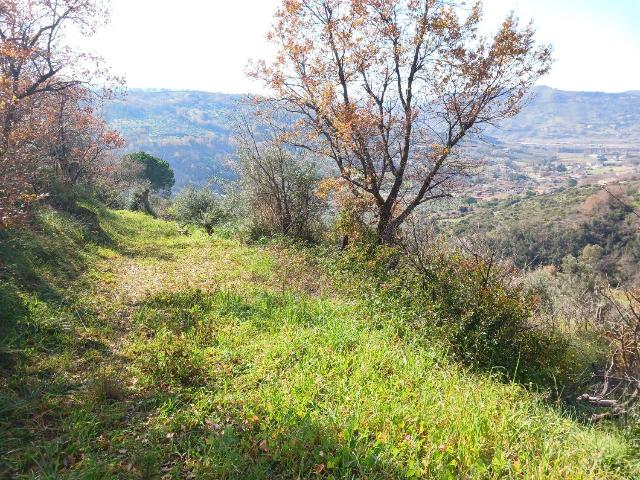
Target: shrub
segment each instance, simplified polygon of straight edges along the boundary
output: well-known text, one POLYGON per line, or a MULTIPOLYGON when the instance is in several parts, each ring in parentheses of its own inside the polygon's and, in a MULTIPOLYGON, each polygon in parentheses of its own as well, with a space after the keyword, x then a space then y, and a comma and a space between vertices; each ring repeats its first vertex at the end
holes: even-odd
POLYGON ((312 240, 319 231, 325 204, 316 194, 320 178, 316 166, 309 157, 300 151, 289 149, 275 139, 263 142, 257 142, 251 129, 247 126, 247 131, 240 138, 240 161, 239 165, 241 197, 250 215, 254 237, 279 235, 306 240, 312 240))
POLYGON ((598 420, 603 418, 629 415, 633 418, 638 418, 639 413, 637 406, 640 394, 640 290, 636 289, 628 290, 614 289, 610 287, 603 288, 600 294, 608 303, 601 316, 598 327, 602 330, 602 338, 608 342, 608 357, 606 362, 602 362, 600 370, 594 369, 594 379, 596 383, 592 385, 589 392, 580 396, 579 400, 585 401, 592 406, 607 409, 602 413, 594 414, 593 419, 598 420))
POLYGON ((153 212, 149 201, 149 190, 145 184, 134 184, 121 193, 120 201, 119 202, 121 207, 127 210, 135 211, 139 211, 151 214, 153 212))
POLYGON ((231 214, 223 205, 221 197, 207 188, 197 188, 193 186, 189 186, 180 192, 175 199, 171 211, 175 220, 185 225, 190 224, 196 225, 205 229, 210 236, 215 226, 225 222, 230 218, 231 214))
POLYGON ((356 288, 365 290, 367 299, 379 310, 392 312, 400 334, 421 338, 428 344, 437 341, 443 342, 454 358, 464 364, 476 369, 500 371, 508 378, 515 378, 520 381, 552 386, 556 377, 568 378, 573 370, 568 341, 558 334, 535 324, 533 316, 537 303, 535 296, 528 293, 518 281, 513 267, 494 256, 447 245, 446 241, 439 239, 413 249, 408 246, 404 252, 377 246, 351 245, 341 257, 341 272, 352 284, 356 278, 364 281, 356 288))
POLYGON ((513 353, 526 329, 532 306, 519 287, 511 285, 513 272, 504 264, 494 257, 447 249, 439 246, 427 251, 409 253, 414 279, 422 304, 436 313, 436 325, 446 338, 456 358, 467 364, 482 368, 499 367, 515 371, 518 355, 513 353))

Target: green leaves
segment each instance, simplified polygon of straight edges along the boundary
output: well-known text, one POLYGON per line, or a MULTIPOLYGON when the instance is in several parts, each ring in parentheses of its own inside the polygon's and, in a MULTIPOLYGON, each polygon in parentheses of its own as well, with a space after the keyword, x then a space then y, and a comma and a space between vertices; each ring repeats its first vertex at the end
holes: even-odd
POLYGON ((170 190, 175 183, 175 178, 174 173, 168 162, 144 152, 138 152, 127 155, 123 159, 123 163, 131 165, 134 169, 136 165, 143 168, 139 173, 140 180, 145 180, 149 181, 152 189, 156 191, 166 190, 170 190))

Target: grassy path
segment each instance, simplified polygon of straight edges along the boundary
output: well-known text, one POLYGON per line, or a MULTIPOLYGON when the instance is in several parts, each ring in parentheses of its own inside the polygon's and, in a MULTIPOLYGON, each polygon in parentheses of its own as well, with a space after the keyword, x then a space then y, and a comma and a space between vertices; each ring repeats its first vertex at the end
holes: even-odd
POLYGON ((517 385, 504 385, 487 376, 472 375, 449 363, 440 350, 417 349, 387 326, 383 313, 354 301, 346 302, 323 297, 315 284, 313 296, 291 290, 289 274, 299 267, 294 260, 221 238, 212 239, 199 232, 183 236, 175 225, 132 213, 104 211, 100 216, 106 235, 103 243, 87 245, 74 224, 52 217, 44 222, 42 237, 0 248, 0 259, 15 258, 17 250, 26 252, 13 268, 21 281, 3 286, 0 292, 5 311, 0 404, 0 473, 19 478, 283 478, 475 478, 579 479, 634 478, 632 447, 619 434, 582 426, 563 416, 517 385), (58 244, 46 243, 55 231, 58 244))

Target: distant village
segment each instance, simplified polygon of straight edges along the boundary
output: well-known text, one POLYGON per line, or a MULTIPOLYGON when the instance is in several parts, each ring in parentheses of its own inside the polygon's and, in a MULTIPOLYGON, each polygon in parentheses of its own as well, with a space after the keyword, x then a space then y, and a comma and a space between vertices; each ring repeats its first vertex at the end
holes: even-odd
POLYGON ((465 196, 474 198, 478 201, 504 198, 517 195, 545 194, 559 189, 583 185, 613 183, 637 178, 640 174, 640 148, 631 147, 621 148, 565 146, 561 147, 522 144, 515 148, 505 147, 482 153, 483 168, 481 174, 468 184, 464 190, 465 196))
POLYGON ((501 146, 497 148, 476 148, 467 152, 475 157, 482 166, 478 175, 468 179, 466 184, 461 188, 457 200, 448 203, 440 209, 440 215, 450 218, 464 215, 477 203, 516 197, 541 195, 579 186, 608 184, 628 181, 640 178, 640 146, 587 146, 559 144, 555 145, 519 144, 512 146, 501 146))

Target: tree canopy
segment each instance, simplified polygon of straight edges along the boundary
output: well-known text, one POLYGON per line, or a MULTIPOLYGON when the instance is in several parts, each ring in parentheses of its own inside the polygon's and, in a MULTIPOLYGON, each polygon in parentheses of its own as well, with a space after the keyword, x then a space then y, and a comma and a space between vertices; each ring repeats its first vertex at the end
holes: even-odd
POLYGON ((125 156, 124 161, 133 165, 141 167, 139 174, 141 178, 150 182, 151 189, 156 191, 169 190, 175 185, 175 176, 173 171, 168 162, 145 152, 137 152, 125 156))

